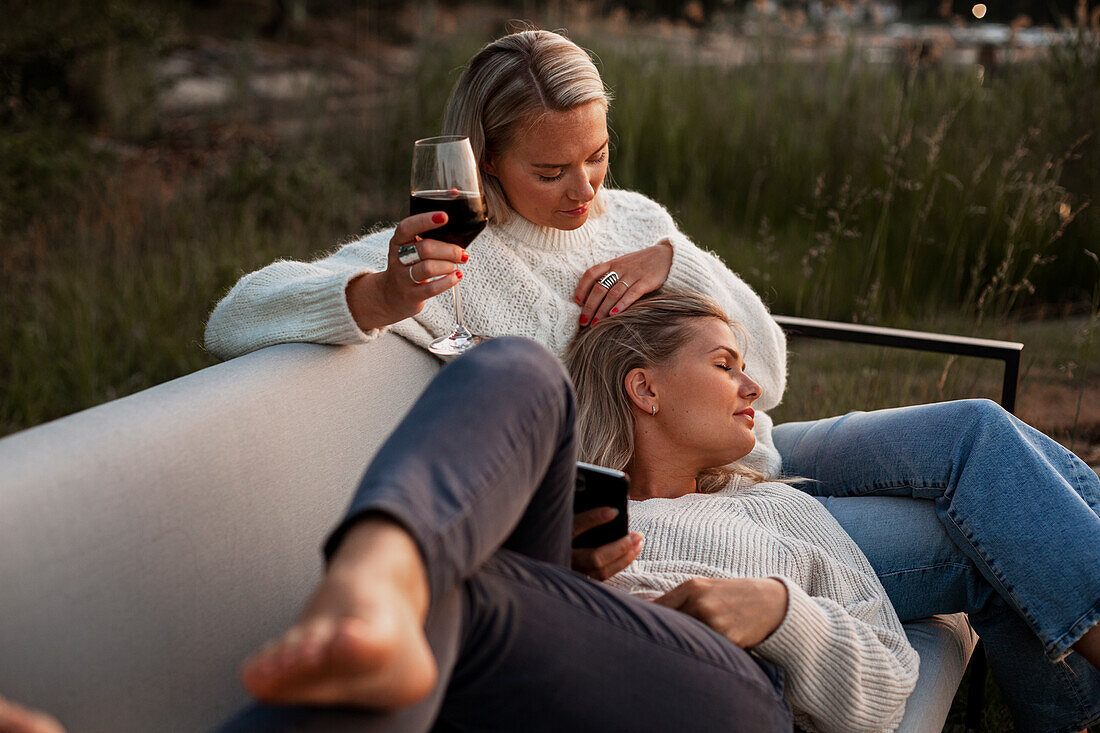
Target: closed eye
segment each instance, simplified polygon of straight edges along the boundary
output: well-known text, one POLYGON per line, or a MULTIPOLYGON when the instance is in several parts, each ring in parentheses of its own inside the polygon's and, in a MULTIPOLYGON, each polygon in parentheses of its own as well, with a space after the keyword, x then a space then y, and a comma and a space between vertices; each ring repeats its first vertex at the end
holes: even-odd
MULTIPOLYGON (((553 182, 559 180, 564 176, 564 169, 554 176, 545 176, 538 173, 538 177, 541 181, 548 182, 553 182)), ((607 153, 606 147, 601 154, 596 158, 590 159, 588 162, 592 164, 597 164, 601 163, 606 159, 607 153)))

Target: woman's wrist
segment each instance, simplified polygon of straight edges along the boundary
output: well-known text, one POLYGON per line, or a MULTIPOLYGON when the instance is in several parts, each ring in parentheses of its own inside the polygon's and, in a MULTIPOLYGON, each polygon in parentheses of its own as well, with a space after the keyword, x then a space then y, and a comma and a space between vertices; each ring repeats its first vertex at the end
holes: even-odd
POLYGON ((668 237, 664 237, 655 244, 652 248, 665 250, 664 254, 667 258, 667 265, 665 268, 665 275, 661 285, 662 286, 666 283, 671 272, 672 263, 675 255, 674 248, 671 241, 668 237))
POLYGON ((346 288, 346 296, 348 308, 358 327, 364 332, 390 325, 399 319, 391 317, 385 295, 385 272, 370 272, 358 276, 350 280, 346 288))

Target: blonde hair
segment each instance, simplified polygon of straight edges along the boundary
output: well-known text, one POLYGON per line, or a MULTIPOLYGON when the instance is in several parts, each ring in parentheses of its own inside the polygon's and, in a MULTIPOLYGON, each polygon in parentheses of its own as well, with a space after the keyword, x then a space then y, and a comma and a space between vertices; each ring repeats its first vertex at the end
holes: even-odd
MULTIPOLYGON (((600 102, 606 113, 612 97, 588 53, 560 34, 542 30, 526 30, 502 37, 482 48, 468 63, 451 93, 447 106, 442 133, 468 136, 479 166, 479 175, 490 223, 504 223, 509 217, 511 210, 499 181, 484 169, 488 158, 502 154, 521 132, 548 112, 564 112, 592 102, 600 102)), ((597 216, 602 210, 601 196, 597 196, 591 212, 597 216)))
MULTIPOLYGON (((665 294, 659 292, 640 300, 619 315, 600 320, 596 325, 580 330, 567 349, 565 360, 576 390, 578 409, 577 426, 581 460, 622 471, 631 463, 634 453, 634 419, 625 384, 628 373, 634 369, 668 364, 680 349, 694 336, 693 325, 701 319, 717 318, 735 328, 719 305, 707 296, 695 293, 665 294)), ((763 474, 735 463, 705 470, 697 478, 697 492, 712 493, 726 487, 735 475, 742 475, 754 482, 766 480, 763 474)))

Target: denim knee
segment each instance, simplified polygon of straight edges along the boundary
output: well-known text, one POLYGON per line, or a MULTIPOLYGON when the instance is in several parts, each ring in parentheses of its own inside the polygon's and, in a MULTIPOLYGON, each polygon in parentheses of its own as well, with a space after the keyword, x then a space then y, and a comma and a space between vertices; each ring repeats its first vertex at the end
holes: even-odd
POLYGON ((940 403, 946 412, 940 414, 941 421, 954 430, 956 435, 955 448, 964 452, 958 458, 971 459, 978 455, 997 456, 999 460, 1004 458, 1004 451, 1017 444, 1020 438, 1027 440, 1020 428, 1027 428, 999 404, 989 399, 977 398, 940 403))
POLYGON ((994 424, 1001 421, 1011 422, 1011 414, 995 401, 985 398, 974 398, 954 401, 945 404, 954 406, 966 424, 987 425, 994 424))

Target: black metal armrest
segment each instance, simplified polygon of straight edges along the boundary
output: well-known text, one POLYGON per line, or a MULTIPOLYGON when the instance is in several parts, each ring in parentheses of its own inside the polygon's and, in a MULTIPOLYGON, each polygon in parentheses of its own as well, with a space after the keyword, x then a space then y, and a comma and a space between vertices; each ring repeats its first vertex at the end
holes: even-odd
POLYGON ((1000 404, 1008 411, 1014 414, 1021 354, 1023 347, 1022 343, 880 327, 786 316, 773 316, 777 323, 790 335, 847 342, 868 344, 998 360, 1004 362, 1004 376, 1000 404))

